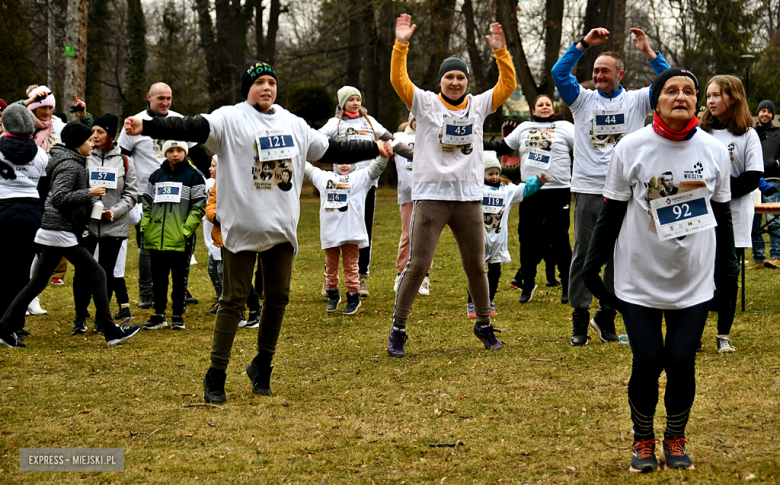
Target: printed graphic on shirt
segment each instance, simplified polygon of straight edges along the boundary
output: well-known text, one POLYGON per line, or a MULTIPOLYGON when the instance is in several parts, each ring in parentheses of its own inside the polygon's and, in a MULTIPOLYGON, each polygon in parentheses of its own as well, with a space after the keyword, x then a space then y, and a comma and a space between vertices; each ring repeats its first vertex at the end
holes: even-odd
POLYGON ((459 149, 465 156, 473 152, 473 146, 474 137, 473 130, 474 118, 468 117, 461 119, 457 119, 445 114, 443 117, 442 130, 439 134, 438 152, 443 153, 454 153, 459 149))
POLYGON ((324 210, 327 212, 339 211, 344 212, 348 210, 348 198, 350 190, 349 175, 340 177, 335 181, 330 179, 326 184, 324 210))
POLYGON ((157 139, 152 140, 153 144, 154 158, 161 162, 166 159, 165 155, 162 150, 164 144, 166 140, 157 139))
POLYGON ((505 210, 503 197, 483 196, 483 221, 487 232, 495 232, 497 235, 501 230, 500 224, 505 210))
POLYGON ((550 151, 552 148, 553 139, 555 134, 555 126, 554 124, 548 129, 539 130, 534 128, 528 131, 528 134, 526 138, 526 147, 550 151))
POLYGON ((262 162, 256 159, 255 164, 252 169, 252 176, 253 190, 264 191, 269 191, 274 189, 274 187, 286 192, 292 189, 292 174, 291 159, 262 162))
POLYGON ((700 161, 693 164, 693 170, 683 172, 685 180, 676 185, 673 171, 667 171, 652 179, 646 184, 647 190, 647 211, 650 218, 649 230, 658 234, 660 240, 682 237, 715 226, 714 217, 711 210, 706 184, 703 180, 703 168, 700 161))
POLYGON ((345 136, 348 141, 374 141, 375 138, 374 133, 365 122, 359 130, 353 127, 348 127, 345 131, 345 136))

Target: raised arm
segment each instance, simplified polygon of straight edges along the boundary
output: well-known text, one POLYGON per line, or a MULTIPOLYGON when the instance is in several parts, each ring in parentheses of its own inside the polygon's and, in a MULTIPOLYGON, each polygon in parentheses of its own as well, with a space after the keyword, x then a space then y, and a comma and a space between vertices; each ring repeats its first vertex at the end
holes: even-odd
POLYGON ((517 87, 516 76, 514 66, 506 45, 505 35, 502 26, 498 23, 491 24, 493 34, 485 37, 493 49, 493 53, 496 60, 499 71, 499 78, 497 83, 493 90, 492 99, 492 110, 495 110, 503 104, 510 97, 517 87))
POLYGON ((589 47, 603 44, 608 39, 609 31, 603 28, 594 28, 590 32, 579 41, 571 45, 560 59, 556 63, 552 69, 553 80, 564 101, 569 107, 575 102, 580 92, 580 86, 576 78, 571 72, 581 57, 589 47))
POLYGON ((154 139, 169 139, 193 142, 203 144, 208 140, 210 133, 210 126, 208 121, 200 115, 193 117, 176 117, 156 118, 149 120, 145 120, 135 117, 127 117, 124 124, 125 132, 129 135, 138 135, 143 134, 149 136, 154 139))
POLYGON ((631 32, 634 36, 632 40, 637 49, 645 55, 654 71, 658 74, 670 68, 669 64, 661 54, 650 47, 648 39, 645 33, 640 29, 632 27, 631 32))
POLYGON ((393 49, 391 60, 391 83, 399 96, 409 109, 411 109, 414 92, 414 85, 411 81, 408 76, 406 64, 410 39, 417 27, 411 23, 411 16, 405 13, 400 15, 396 22, 396 39, 393 49))

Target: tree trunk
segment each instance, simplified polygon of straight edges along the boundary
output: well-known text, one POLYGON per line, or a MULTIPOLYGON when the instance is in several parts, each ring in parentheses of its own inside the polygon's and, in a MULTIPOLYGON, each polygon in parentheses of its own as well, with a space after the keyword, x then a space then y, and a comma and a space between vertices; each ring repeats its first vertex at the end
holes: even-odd
POLYGON ((213 24, 209 9, 209 0, 195 0, 198 17, 199 29, 201 45, 205 55, 208 74, 208 91, 210 94, 210 108, 213 110, 220 106, 218 97, 221 87, 219 80, 219 63, 218 59, 219 55, 216 44, 213 24))
POLYGON ((512 56, 516 68, 516 72, 523 94, 529 102, 537 96, 539 91, 527 60, 519 33, 516 13, 517 5, 517 0, 500 0, 496 1, 497 19, 502 25, 505 33, 507 48, 512 56))
POLYGON ((55 76, 56 56, 57 49, 56 40, 56 24, 57 12, 55 0, 48 0, 47 5, 48 42, 48 48, 47 55, 48 59, 47 66, 47 85, 54 93, 56 86, 55 76))
POLYGON ((263 0, 255 0, 255 27, 256 49, 256 55, 258 60, 264 60, 263 58, 266 52, 265 44, 265 40, 263 28, 263 13, 265 8, 263 5, 263 0))
MULTIPOLYGON (((72 105, 74 96, 78 96, 80 100, 84 98, 86 80, 87 34, 88 0, 68 0, 67 19, 69 28, 66 32, 66 46, 73 46, 73 57, 66 57, 65 67, 66 71, 65 79, 63 107, 72 105)), ((78 121, 77 113, 71 113, 68 118, 72 121, 78 121)))
POLYGON ((462 9, 466 25, 466 36, 467 48, 471 62, 472 71, 471 76, 471 82, 475 92, 482 92, 488 89, 488 84, 487 73, 477 43, 481 40, 477 39, 476 32, 478 32, 474 18, 472 0, 464 0, 462 9))
POLYGON ((348 39, 350 56, 349 54, 347 62, 346 84, 358 88, 361 86, 360 77, 362 69, 362 56, 357 53, 362 53, 363 49, 360 47, 366 44, 367 39, 364 33, 366 28, 363 24, 363 10, 365 7, 364 2, 356 0, 349 3, 348 31, 349 29, 348 39))
POLYGON ((589 48, 578 62, 576 69, 576 76, 581 83, 592 78, 593 65, 600 52, 613 51, 624 57, 625 36, 626 0, 588 0, 586 11, 583 36, 593 28, 602 27, 610 31, 609 40, 600 46, 589 48))
POLYGON ((424 79, 424 85, 430 89, 437 90, 438 83, 437 81, 439 68, 444 59, 450 55, 449 47, 449 43, 452 31, 456 0, 432 0, 430 3, 430 15, 432 27, 432 46, 427 69, 424 79))
POLYGON ((277 33, 279 29, 279 18, 281 10, 280 0, 271 0, 270 14, 269 16, 265 47, 265 57, 261 60, 264 60, 273 66, 275 65, 276 55, 276 43, 277 33))
POLYGON ((564 12, 564 0, 546 0, 546 7, 545 40, 545 57, 543 77, 539 90, 539 94, 553 95, 555 88, 551 75, 551 71, 558 59, 561 46, 563 14, 564 12))

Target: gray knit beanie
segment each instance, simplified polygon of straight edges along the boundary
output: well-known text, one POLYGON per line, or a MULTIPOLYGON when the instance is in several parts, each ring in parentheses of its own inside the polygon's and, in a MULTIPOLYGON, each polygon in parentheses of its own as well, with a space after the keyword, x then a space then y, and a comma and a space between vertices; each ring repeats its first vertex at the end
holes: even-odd
POLYGON ((32 136, 34 131, 34 119, 28 108, 19 104, 13 104, 5 109, 2 113, 2 123, 5 131, 13 135, 28 138, 32 136))

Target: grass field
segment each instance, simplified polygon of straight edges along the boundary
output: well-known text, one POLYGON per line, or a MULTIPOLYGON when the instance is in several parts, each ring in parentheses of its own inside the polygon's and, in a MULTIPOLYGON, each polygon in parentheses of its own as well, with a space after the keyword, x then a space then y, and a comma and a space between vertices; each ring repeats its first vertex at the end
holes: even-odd
MULTIPOLYGON (((698 390, 688 429, 689 451, 697 470, 637 476, 627 473, 632 439, 626 392, 631 356, 629 346, 592 341, 587 348, 570 346, 570 308, 560 304, 560 288, 544 288, 542 267, 537 278, 541 288, 529 304, 518 304, 519 292, 508 287, 518 263, 504 265, 494 322, 505 350, 489 353, 472 334, 473 321, 465 317, 466 283, 452 235, 446 229, 437 248, 431 296, 417 298, 409 322, 406 358, 390 359, 385 351, 393 306, 396 249, 401 227, 394 190, 379 188, 369 297, 356 317, 325 314, 326 301, 319 294, 324 256, 319 246, 318 201, 304 188, 299 236, 301 250, 295 262, 291 296, 271 381, 274 397, 253 396, 244 368, 254 354, 257 330, 239 330, 226 385, 228 402, 218 408, 186 406, 203 402, 202 379, 208 367, 214 317, 205 314, 213 292, 206 271, 207 252, 199 240, 189 288, 202 302, 186 311, 187 331, 146 331, 120 346, 109 348, 98 334, 73 337, 72 267, 63 287, 49 287, 40 298, 49 315, 28 319, 27 349, 0 349, 0 484, 75 483, 639 483, 772 483, 780 478, 780 330, 778 326, 778 271, 749 270, 747 308, 761 313, 738 313, 732 335, 737 354, 716 354, 714 320, 709 322, 704 334, 705 349, 697 358, 698 390), (125 449, 125 472, 20 473, 19 449, 25 447, 116 447, 125 449), (430 444, 459 442, 456 448, 434 448, 430 444)), ((151 312, 136 310, 137 287, 134 243, 127 262, 133 313, 143 323, 151 312)), ((657 408, 656 433, 661 435, 665 421, 663 405, 657 408)), ((510 217, 512 235, 517 225, 517 208, 510 217)), ((513 256, 517 255, 517 238, 510 238, 513 256)))

